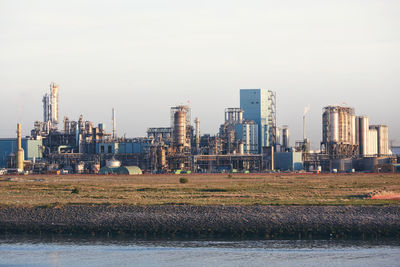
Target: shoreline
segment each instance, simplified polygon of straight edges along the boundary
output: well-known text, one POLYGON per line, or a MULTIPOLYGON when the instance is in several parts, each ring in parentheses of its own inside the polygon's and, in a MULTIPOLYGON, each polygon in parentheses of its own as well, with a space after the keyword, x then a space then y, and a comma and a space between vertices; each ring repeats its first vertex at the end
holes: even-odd
POLYGON ((125 236, 151 238, 243 238, 276 239, 284 238, 293 239, 364 239, 383 238, 400 239, 400 206, 191 206, 187 205, 135 206, 91 205, 67 205, 60 207, 0 207, 0 234, 30 234, 37 235, 56 234, 102 236, 125 236))

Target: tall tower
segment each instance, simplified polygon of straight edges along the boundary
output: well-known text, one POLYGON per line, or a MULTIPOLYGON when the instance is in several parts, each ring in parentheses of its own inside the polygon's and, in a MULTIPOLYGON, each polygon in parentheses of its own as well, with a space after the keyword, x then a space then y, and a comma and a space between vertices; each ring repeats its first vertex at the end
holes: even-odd
POLYGON ((198 155, 200 148, 200 120, 196 117, 194 121, 195 122, 196 132, 195 138, 196 152, 198 155))
POLYGON ((50 104, 51 102, 50 111, 50 119, 52 123, 53 127, 56 127, 59 121, 58 102, 59 90, 58 85, 53 82, 50 85, 50 104))
POLYGON ((265 89, 240 89, 240 107, 244 112, 243 116, 245 120, 253 120, 258 126, 258 140, 259 138, 258 147, 259 153, 263 152, 262 151, 262 147, 270 146, 274 146, 276 143, 276 95, 273 91, 265 89))
POLYGON ((112 114, 113 128, 112 137, 114 141, 117 137, 116 132, 116 115, 115 110, 116 109, 112 108, 112 114))
POLYGON ((172 134, 173 136, 173 143, 175 149, 176 147, 177 152, 183 152, 187 148, 191 148, 191 111, 189 106, 179 105, 181 106, 171 107, 171 127, 173 130, 172 134))
POLYGON ((59 121, 58 100, 59 90, 58 85, 53 82, 50 85, 50 91, 49 93, 44 95, 42 100, 43 104, 43 121, 46 125, 46 131, 49 132, 51 128, 52 129, 57 129, 57 126, 59 121))
POLYGON ((22 149, 21 140, 21 124, 17 124, 17 166, 16 166, 19 172, 24 170, 24 150, 22 149))

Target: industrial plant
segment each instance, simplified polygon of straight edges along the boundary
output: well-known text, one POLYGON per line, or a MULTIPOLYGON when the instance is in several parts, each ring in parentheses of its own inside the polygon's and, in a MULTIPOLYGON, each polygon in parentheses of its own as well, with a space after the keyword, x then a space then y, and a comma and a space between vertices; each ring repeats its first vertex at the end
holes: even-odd
POLYGON ((50 86, 50 91, 43 96, 43 121, 35 121, 30 136, 21 138, 21 124, 17 125, 17 138, 0 139, 0 167, 8 172, 21 173, 52 173, 57 174, 76 173, 123 174, 160 173, 168 173, 273 172, 278 171, 351 172, 396 171, 398 159, 389 148, 389 134, 388 127, 384 125, 370 125, 368 116, 356 116, 354 108, 336 105, 324 107, 322 115, 322 136, 321 149, 317 151, 310 151, 310 141, 305 134, 306 110, 303 117, 303 140, 295 142, 294 146, 290 145, 290 131, 287 125, 278 126, 276 118, 276 93, 266 89, 240 89, 240 107, 225 107, 225 119, 215 135, 201 134, 201 120, 196 116, 192 122, 192 110, 187 104, 170 107, 170 121, 168 127, 149 127, 144 137, 125 138, 117 136, 116 108, 111 110, 112 128, 108 133, 103 123, 95 124, 81 116, 74 121, 65 116, 61 124, 59 120, 59 86, 53 82, 50 86))

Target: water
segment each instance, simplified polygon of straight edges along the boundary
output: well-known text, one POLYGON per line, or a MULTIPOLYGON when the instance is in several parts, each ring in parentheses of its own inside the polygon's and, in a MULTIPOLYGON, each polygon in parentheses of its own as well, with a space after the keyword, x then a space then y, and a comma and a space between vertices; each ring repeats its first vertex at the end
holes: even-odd
POLYGON ((400 266, 400 241, 356 241, 306 240, 230 241, 208 241, 204 240, 194 241, 165 240, 161 241, 99 240, 84 239, 74 240, 54 240, 28 239, 6 239, 0 240, 0 266, 130 266, 372 266, 400 266))

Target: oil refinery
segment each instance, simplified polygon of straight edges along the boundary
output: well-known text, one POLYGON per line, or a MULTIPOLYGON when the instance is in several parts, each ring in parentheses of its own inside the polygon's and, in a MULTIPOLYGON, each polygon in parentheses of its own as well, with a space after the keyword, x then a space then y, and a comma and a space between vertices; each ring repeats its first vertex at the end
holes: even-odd
POLYGON ((389 129, 386 125, 370 124, 368 116, 357 116, 353 107, 333 105, 324 107, 322 114, 322 134, 321 149, 317 151, 310 151, 310 141, 306 136, 305 128, 307 109, 303 116, 303 140, 295 142, 295 146, 290 146, 290 131, 287 125, 278 126, 276 122, 276 93, 266 89, 240 89, 240 107, 226 107, 224 121, 215 135, 201 134, 201 119, 195 116, 192 124, 192 111, 189 105, 171 106, 169 127, 149 127, 145 136, 130 138, 117 136, 116 108, 112 108, 112 130, 108 132, 103 123, 95 124, 81 116, 75 121, 65 116, 61 124, 59 120, 59 86, 53 82, 50 86, 50 91, 43 96, 43 121, 35 121, 29 137, 21 138, 21 124, 17 125, 17 138, 0 138, 0 168, 5 168, 8 172, 47 173, 98 173, 102 174, 119 173, 127 174, 154 173, 175 173, 262 172, 285 171, 342 172, 352 172, 395 171, 399 157, 393 154, 389 146, 389 129))

